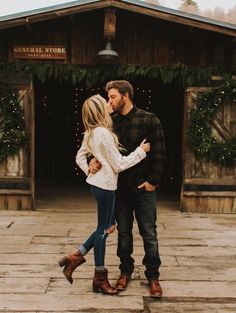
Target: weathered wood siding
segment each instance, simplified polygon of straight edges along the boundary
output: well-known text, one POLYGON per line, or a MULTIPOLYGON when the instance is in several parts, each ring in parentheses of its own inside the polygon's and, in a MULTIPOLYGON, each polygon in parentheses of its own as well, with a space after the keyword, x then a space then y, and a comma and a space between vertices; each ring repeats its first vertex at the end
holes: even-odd
MULTIPOLYGON (((194 108, 198 94, 202 92, 206 92, 210 89, 204 88, 188 88, 186 92, 185 115, 184 122, 185 120, 183 140, 183 160, 184 174, 183 185, 181 199, 181 206, 184 211, 204 212, 227 213, 236 213, 236 166, 226 166, 222 164, 217 164, 206 160, 200 159, 194 154, 186 138, 186 130, 188 126, 190 112, 194 108)), ((229 103, 220 108, 213 123, 213 134, 219 139, 227 140, 228 134, 231 136, 236 136, 236 109, 235 104, 229 103), (219 131, 219 129, 224 129, 223 131, 219 131)))
MULTIPOLYGON (((32 142, 32 138, 30 138, 28 145, 21 149, 19 151, 16 155, 8 157, 7 159, 0 163, 0 209, 32 209, 33 207, 34 188, 33 173, 33 164, 32 159, 33 155, 32 142)), ((32 129, 34 121, 32 118, 32 89, 29 85, 27 86, 18 85, 14 87, 18 89, 19 96, 18 100, 23 109, 28 132, 30 137, 34 135, 33 134, 32 129)))
MULTIPOLYGON (((232 36, 216 33, 179 24, 169 21, 160 20, 156 18, 122 10, 117 10, 116 35, 114 42, 114 47, 119 54, 118 63, 141 64, 172 64, 178 62, 192 66, 208 67, 218 65, 226 69, 236 68, 235 45, 232 36)), ((67 63, 89 65, 98 63, 97 55, 98 51, 104 49, 106 43, 103 32, 104 22, 104 10, 96 10, 94 11, 80 13, 76 15, 66 17, 56 18, 52 20, 0 31, 0 60, 12 60, 12 46, 15 44, 26 44, 65 45, 68 53, 67 63)), ((63 62, 58 60, 53 62, 63 62)))

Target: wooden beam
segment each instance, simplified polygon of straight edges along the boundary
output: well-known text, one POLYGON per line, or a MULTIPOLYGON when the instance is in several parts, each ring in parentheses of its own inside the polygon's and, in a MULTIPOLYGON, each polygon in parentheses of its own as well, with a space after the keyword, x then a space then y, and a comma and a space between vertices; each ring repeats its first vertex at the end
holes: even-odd
POLYGON ((57 10, 50 12, 41 13, 21 18, 17 18, 13 20, 5 21, 0 22, 0 29, 2 29, 24 25, 26 23, 34 23, 55 18, 58 18, 58 16, 65 16, 78 13, 110 7, 118 8, 133 12, 140 14, 146 15, 176 23, 192 27, 203 29, 209 31, 217 32, 236 37, 236 30, 204 21, 200 21, 190 17, 184 16, 176 15, 170 12, 165 12, 154 9, 144 7, 139 5, 116 0, 103 0, 92 3, 82 4, 78 6, 62 9, 57 10))
POLYGON ((0 192, 1 195, 30 195, 32 193, 31 190, 19 190, 11 189, 13 190, 9 189, 1 189, 0 192))
POLYGON ((201 197, 199 196, 208 197, 236 197, 236 192, 218 191, 195 191, 197 192, 189 191, 184 191, 183 194, 184 196, 195 197, 201 197))
POLYGON ((137 13, 151 16, 172 22, 202 29, 221 33, 229 35, 236 37, 236 30, 230 29, 223 26, 213 24, 202 21, 195 20, 190 18, 191 17, 185 17, 177 15, 152 9, 142 7, 135 5, 117 1, 115 0, 114 0, 110 2, 114 2, 114 6, 117 7, 131 11, 137 13))
POLYGON ((104 37, 107 39, 113 39, 115 38, 116 28, 116 14, 114 9, 107 8, 109 9, 105 9, 104 26, 104 37))
POLYGON ((4 21, 0 22, 0 29, 4 29, 23 25, 26 23, 34 23, 41 22, 47 20, 54 19, 59 17, 66 16, 83 12, 105 8, 111 5, 111 0, 102 0, 104 1, 99 1, 94 3, 79 5, 79 6, 63 9, 57 10, 50 12, 41 13, 34 15, 13 19, 14 20, 4 21))
POLYGON ((214 128, 220 136, 225 142, 231 139, 232 137, 232 135, 230 131, 223 125, 222 126, 222 121, 217 117, 212 121, 212 126, 213 124, 214 128))
POLYGON ((184 179, 183 183, 186 184, 194 184, 205 185, 203 184, 210 185, 236 185, 236 179, 232 178, 224 179, 214 179, 209 178, 203 179, 196 179, 192 178, 194 179, 184 179))

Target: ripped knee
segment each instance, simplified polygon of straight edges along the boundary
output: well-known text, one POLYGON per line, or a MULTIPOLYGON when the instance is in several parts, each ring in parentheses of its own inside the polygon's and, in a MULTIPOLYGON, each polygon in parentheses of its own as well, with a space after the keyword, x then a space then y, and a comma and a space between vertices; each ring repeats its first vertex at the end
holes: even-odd
POLYGON ((116 228, 116 227, 115 223, 114 225, 111 225, 108 229, 107 227, 106 231, 108 235, 114 232, 116 228))

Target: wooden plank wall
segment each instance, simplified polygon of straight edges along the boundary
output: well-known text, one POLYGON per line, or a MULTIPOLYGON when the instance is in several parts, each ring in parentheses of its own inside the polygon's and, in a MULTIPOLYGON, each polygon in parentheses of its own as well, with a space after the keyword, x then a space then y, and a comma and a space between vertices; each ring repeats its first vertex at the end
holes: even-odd
MULTIPOLYGON (((28 209, 32 209, 33 205, 32 175, 31 166, 32 168, 31 148, 31 137, 29 143, 24 148, 20 149, 16 155, 8 157, 7 159, 0 163, 0 209, 13 210, 28 209)), ((19 102, 23 109, 28 133, 30 137, 31 133, 32 133, 31 129, 33 121, 32 122, 31 115, 32 105, 31 101, 32 97, 32 90, 30 86, 16 86, 19 90, 19 102)))
MULTIPOLYGON (((225 35, 174 23, 170 21, 160 20, 156 18, 117 9, 116 37, 113 44, 120 56, 116 63, 125 64, 140 64, 144 65, 157 64, 171 64, 179 62, 187 65, 194 66, 208 67, 218 65, 228 69, 236 68, 235 45, 231 36, 225 35)), ((0 60, 6 60, 6 47, 9 48, 9 60, 12 60, 12 46, 15 44, 26 44, 65 45, 67 49, 68 55, 67 62, 75 64, 84 64, 88 65, 100 63, 97 57, 98 51, 104 49, 106 41, 103 34, 104 16, 104 10, 95 10, 97 11, 85 12, 71 16, 58 18, 52 20, 21 27, 0 31, 0 42, 4 42, 4 45, 0 44, 0 60)), ((49 62, 63 62, 57 60, 51 61, 49 62)))
MULTIPOLYGON (((186 131, 188 124, 190 111, 194 108, 198 94, 210 90, 207 88, 194 88, 188 88, 186 94, 185 113, 183 135, 183 160, 184 174, 183 185, 181 195, 181 207, 183 211, 205 212, 220 213, 236 213, 236 169, 235 165, 227 166, 202 159, 199 159, 193 152, 186 138, 186 131)), ((230 136, 236 136, 236 108, 234 104, 225 104, 217 113, 217 118, 224 127, 229 130, 230 136)), ((214 135, 220 140, 221 137, 215 128, 214 135)))

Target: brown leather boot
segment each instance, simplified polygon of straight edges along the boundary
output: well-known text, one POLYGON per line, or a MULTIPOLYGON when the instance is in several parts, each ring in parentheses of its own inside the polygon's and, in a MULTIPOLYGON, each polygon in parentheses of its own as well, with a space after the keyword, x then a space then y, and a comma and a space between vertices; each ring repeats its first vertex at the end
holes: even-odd
POLYGON ((150 280, 148 284, 150 289, 150 296, 154 298, 161 298, 162 296, 162 289, 158 280, 156 279, 154 280, 150 280))
POLYGON ((66 256, 59 261, 58 263, 60 267, 63 267, 64 265, 63 273, 69 282, 72 284, 73 282, 72 274, 77 267, 87 261, 85 259, 79 250, 73 254, 66 256))
POLYGON ((121 274, 119 278, 116 283, 116 286, 119 291, 122 291, 126 289, 129 282, 131 278, 131 276, 127 274, 121 274))
POLYGON ((118 292, 117 288, 111 286, 108 280, 108 273, 107 269, 101 270, 99 270, 95 269, 95 274, 93 280, 93 292, 98 293, 98 292, 102 292, 105 294, 112 295, 116 295, 118 292))

